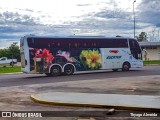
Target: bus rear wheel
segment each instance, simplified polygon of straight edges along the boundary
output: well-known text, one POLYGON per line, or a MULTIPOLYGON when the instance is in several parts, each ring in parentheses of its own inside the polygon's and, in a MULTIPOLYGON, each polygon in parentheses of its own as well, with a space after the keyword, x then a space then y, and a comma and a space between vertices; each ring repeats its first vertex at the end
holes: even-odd
POLYGON ((64 74, 66 75, 70 75, 74 73, 74 66, 72 65, 66 65, 64 69, 64 74))
POLYGON ((50 75, 53 76, 57 76, 61 74, 61 68, 58 66, 54 66, 51 68, 50 75))
POLYGON ((130 64, 128 62, 125 62, 124 64, 123 62, 122 71, 129 71, 130 67, 130 64))

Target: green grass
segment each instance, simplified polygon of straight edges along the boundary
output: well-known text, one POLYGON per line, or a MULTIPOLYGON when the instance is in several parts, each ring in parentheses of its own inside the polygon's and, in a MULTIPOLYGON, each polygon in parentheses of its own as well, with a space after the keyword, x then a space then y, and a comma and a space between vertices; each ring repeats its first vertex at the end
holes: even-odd
POLYGON ((147 65, 148 64, 160 64, 160 60, 152 60, 150 61, 143 61, 143 63, 147 65))
POLYGON ((12 66, 14 67, 10 66, 4 66, 6 67, 0 66, 0 74, 4 73, 8 73, 21 72, 21 67, 19 66, 12 66))

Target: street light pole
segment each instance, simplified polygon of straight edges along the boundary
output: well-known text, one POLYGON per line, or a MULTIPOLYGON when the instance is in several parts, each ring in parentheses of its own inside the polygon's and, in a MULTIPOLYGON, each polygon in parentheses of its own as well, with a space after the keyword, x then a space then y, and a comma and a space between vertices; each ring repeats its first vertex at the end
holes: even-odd
POLYGON ((134 3, 137 1, 135 0, 134 0, 133 5, 133 11, 134 23, 134 39, 135 37, 135 16, 134 3))

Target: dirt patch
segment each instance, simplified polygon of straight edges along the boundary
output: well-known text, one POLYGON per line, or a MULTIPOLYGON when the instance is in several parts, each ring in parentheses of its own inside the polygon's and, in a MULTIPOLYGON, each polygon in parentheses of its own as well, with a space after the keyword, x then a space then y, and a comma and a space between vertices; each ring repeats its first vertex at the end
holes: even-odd
MULTIPOLYGON (((113 78, 101 79, 102 80, 96 79, 98 80, 75 81, 55 83, 38 84, 10 87, 4 87, 0 88, 0 109, 6 111, 35 111, 47 111, 66 110, 70 110, 74 111, 79 110, 96 110, 97 108, 76 107, 49 105, 37 103, 33 101, 30 99, 30 95, 39 93, 48 92, 77 92, 98 93, 114 94, 143 95, 160 95, 160 90, 159 86, 160 84, 159 80, 160 76, 154 76, 146 77, 142 76, 144 77, 136 77, 132 78, 126 77, 117 78, 117 79, 113 78)), ((72 120, 76 118, 71 118, 67 120, 72 120)), ((103 118, 96 118, 96 120, 101 119, 103 118)), ((57 120, 60 118, 56 119, 57 120)))

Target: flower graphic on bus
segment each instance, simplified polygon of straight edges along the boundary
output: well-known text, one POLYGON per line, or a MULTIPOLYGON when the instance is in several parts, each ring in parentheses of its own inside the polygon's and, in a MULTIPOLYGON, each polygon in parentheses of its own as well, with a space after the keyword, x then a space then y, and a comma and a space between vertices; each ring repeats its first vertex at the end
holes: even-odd
POLYGON ((90 69, 97 69, 101 67, 101 56, 98 50, 83 50, 80 55, 80 60, 81 58, 82 63, 90 69))
POLYGON ((51 54, 50 51, 45 48, 43 50, 41 49, 34 49, 36 50, 34 58, 34 62, 35 70, 38 71, 43 72, 48 69, 49 69, 50 65, 51 65, 53 60, 54 60, 54 56, 53 58, 52 52, 51 54))

